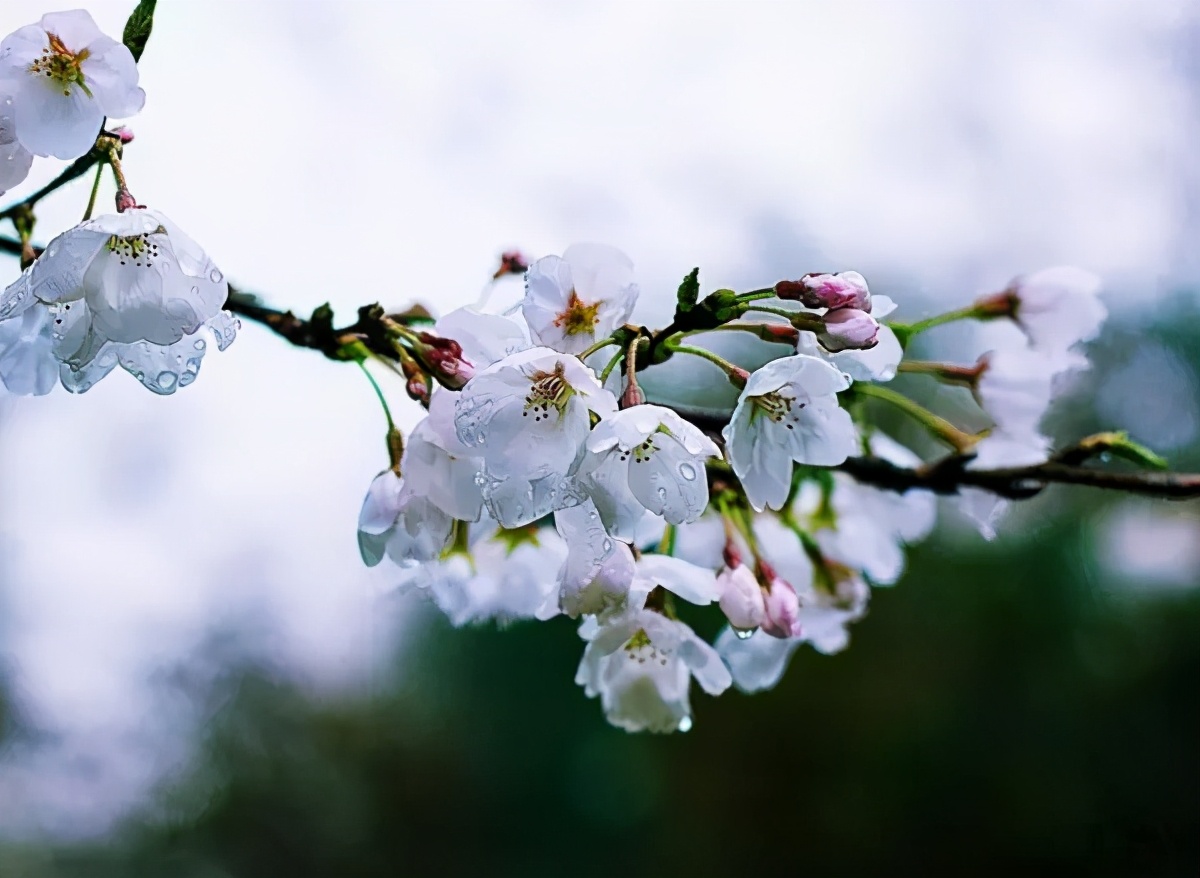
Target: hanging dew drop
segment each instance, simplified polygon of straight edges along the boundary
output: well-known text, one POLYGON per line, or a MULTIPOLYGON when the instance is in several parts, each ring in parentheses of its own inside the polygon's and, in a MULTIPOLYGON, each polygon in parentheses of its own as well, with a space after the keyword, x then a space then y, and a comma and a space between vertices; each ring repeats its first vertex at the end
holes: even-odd
POLYGON ((678 731, 685 733, 691 730, 693 723, 691 717, 685 715, 679 722, 678 727, 678 731))
POLYGON ((733 630, 736 637, 741 640, 746 640, 753 636, 756 629, 742 629, 734 628, 733 630))

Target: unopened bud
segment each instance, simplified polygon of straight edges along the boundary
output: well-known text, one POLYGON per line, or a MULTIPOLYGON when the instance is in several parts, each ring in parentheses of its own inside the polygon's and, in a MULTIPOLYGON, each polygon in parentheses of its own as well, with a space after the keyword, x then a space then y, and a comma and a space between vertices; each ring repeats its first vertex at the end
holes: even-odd
POLYGON ((140 205, 127 188, 122 187, 117 192, 115 198, 115 205, 117 213, 122 213, 130 209, 141 208, 145 205, 140 205))
POLYGON ((806 274, 798 281, 780 281, 774 288, 776 295, 780 298, 800 301, 805 307, 834 309, 851 308, 867 312, 871 311, 871 296, 866 281, 859 272, 850 271, 835 274, 817 273, 806 274))
POLYGON ((767 582, 765 600, 765 618, 761 626, 763 632, 775 637, 783 639, 801 636, 802 630, 799 620, 799 599, 793 587, 781 578, 764 562, 760 562, 760 572, 763 579, 767 582))
POLYGON ((128 144, 134 140, 134 132, 129 128, 124 125, 113 130, 111 134, 119 139, 122 144, 128 144))
POLYGON ((529 260, 524 254, 517 250, 509 250, 501 254, 500 265, 493 276, 493 281, 507 275, 514 274, 518 275, 523 274, 528 270, 529 260))
POLYGON ((417 375, 409 379, 406 385, 406 391, 409 397, 427 406, 430 396, 430 388, 426 376, 422 375, 417 375))
POLYGON ((873 348, 877 343, 879 324, 869 313, 852 308, 840 308, 824 314, 824 329, 818 333, 818 342, 831 353, 849 349, 863 350, 873 348))
POLYGON ((719 605, 732 627, 745 631, 752 630, 764 624, 766 617, 766 606, 763 590, 750 569, 744 564, 738 563, 725 567, 719 572, 716 582, 720 596, 719 605))
POLYGON ((429 368, 434 372, 441 383, 451 389, 460 389, 474 374, 474 366, 463 357, 462 347, 456 340, 442 337, 429 332, 421 332, 418 337, 420 343, 419 354, 429 368))
POLYGON ((624 409, 643 404, 647 401, 644 393, 641 389, 636 380, 629 380, 627 383, 619 399, 619 408, 624 409))
POLYGON ((1015 317, 1019 303, 1019 298, 1014 288, 1009 288, 1004 291, 986 296, 979 299, 972 305, 973 315, 978 319, 1015 317))
POLYGON ((764 341, 786 344, 794 346, 799 342, 799 330, 790 323, 767 323, 746 323, 726 324, 732 326, 749 331, 764 341))

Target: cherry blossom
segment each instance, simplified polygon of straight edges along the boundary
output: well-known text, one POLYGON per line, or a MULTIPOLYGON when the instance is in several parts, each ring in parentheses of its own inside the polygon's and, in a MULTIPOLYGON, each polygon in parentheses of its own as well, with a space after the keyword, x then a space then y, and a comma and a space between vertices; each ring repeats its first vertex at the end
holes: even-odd
MULTIPOLYGON (((66 389, 83 393, 118 365, 135 375, 148 389, 164 395, 195 380, 211 334, 222 351, 234 340, 239 322, 221 309, 229 292, 225 279, 203 250, 165 217, 156 211, 137 209, 88 221, 54 238, 43 253, 0 297, 0 324, 22 314, 23 331, 0 334, 0 347, 6 348, 10 365, 18 358, 29 362, 26 370, 48 375, 51 359, 66 389), (36 325, 38 343, 23 343, 16 352, 13 338, 26 338, 36 325)), ((49 392, 45 380, 24 386, 38 392, 49 392)))
POLYGON ((552 571, 566 558, 567 546, 553 529, 530 526, 511 530, 498 528, 494 521, 487 520, 472 528, 468 550, 451 552, 441 560, 420 565, 412 569, 402 588, 424 588, 453 624, 457 626, 494 620, 503 623, 526 619, 545 620, 558 615, 558 583, 552 571))
MULTIPOLYGON (((905 563, 905 547, 926 537, 936 524, 937 498, 929 492, 914 489, 903 493, 881 489, 859 483, 845 473, 833 473, 826 491, 813 482, 805 483, 793 506, 793 515, 808 526, 821 551, 829 558, 863 572, 877 585, 891 585, 901 577, 905 563)), ((867 445, 871 455, 902 467, 914 468, 922 464, 921 458, 883 433, 872 433, 867 445)))
POLYGON ((534 520, 558 508, 578 502, 566 481, 579 465, 590 428, 590 414, 607 415, 616 411, 616 399, 599 385, 594 373, 576 358, 538 346, 506 357, 478 373, 462 390, 456 406, 455 425, 460 442, 476 450, 485 462, 481 474, 484 500, 491 514, 505 527, 514 527, 534 520))
POLYGON ((82 9, 46 14, 38 24, 22 27, 0 41, 0 90, 11 95, 16 134, 22 146, 33 154, 72 160, 91 149, 105 117, 124 118, 141 111, 146 95, 138 85, 138 69, 129 48, 101 33, 89 13, 82 9))
POLYGON ((588 501, 580 505, 559 510, 554 515, 557 531, 569 549, 559 572, 560 606, 563 612, 575 619, 584 614, 602 615, 625 606, 635 574, 635 562, 629 546, 610 537, 594 504, 588 501))
POLYGON ((630 609, 602 625, 590 620, 581 627, 581 635, 588 641, 575 678, 588 697, 599 697, 608 722, 629 732, 648 731, 663 733, 691 728, 690 681, 693 676, 703 690, 712 695, 720 695, 733 682, 729 671, 714 648, 699 638, 689 626, 650 610, 630 609))
POLYGON ((521 309, 533 336, 539 343, 565 353, 581 353, 628 320, 638 296, 638 287, 633 281, 633 263, 625 254, 615 248, 597 244, 575 244, 567 248, 562 257, 548 256, 534 262, 526 274, 526 291, 521 309))
POLYGON ((412 490, 424 496, 445 513, 455 519, 471 522, 479 520, 484 501, 476 479, 483 466, 482 459, 474 454, 474 449, 461 444, 454 429, 453 422, 457 393, 440 389, 432 395, 428 417, 422 420, 410 433, 406 441, 402 469, 412 490))
POLYGON ((1095 275, 1074 267, 1062 266, 1042 270, 1016 278, 1004 292, 984 300, 980 304, 983 308, 1012 316, 1029 338, 1033 347, 1050 352, 1061 352, 1096 336, 1107 314, 1107 308, 1099 301, 1100 280, 1095 275))
POLYGON ((851 382, 844 374, 820 359, 805 355, 796 355, 775 360, 753 373, 747 382, 729 423, 722 432, 725 439, 727 456, 754 509, 782 508, 790 489, 790 461, 821 466, 838 465, 857 450, 857 434, 849 414, 838 405, 836 393, 847 388, 851 382))
POLYGON ((358 527, 358 542, 363 561, 369 566, 377 566, 385 556, 398 565, 435 560, 450 543, 453 531, 453 519, 427 498, 412 490, 395 470, 388 470, 379 474, 371 483, 360 512, 358 527))
POLYGON ((676 525, 696 520, 708 505, 708 483, 705 470, 705 459, 720 456, 719 448, 697 428, 668 408, 655 405, 637 405, 606 417, 594 428, 587 440, 588 455, 579 471, 580 483, 595 503, 611 535, 628 541, 647 510, 676 525))
POLYGON ((32 165, 33 155, 20 142, 16 135, 15 124, 12 108, 12 97, 0 92, 0 195, 20 184, 26 178, 32 165))
POLYGON ((1088 366, 1088 360, 1079 354, 1065 351, 1047 352, 1025 347, 1012 347, 989 352, 981 358, 974 393, 980 405, 994 422, 990 434, 974 446, 975 457, 970 467, 984 469, 1040 463, 1048 458, 1050 439, 1040 432, 1040 423, 1047 412, 1064 375, 1088 366))

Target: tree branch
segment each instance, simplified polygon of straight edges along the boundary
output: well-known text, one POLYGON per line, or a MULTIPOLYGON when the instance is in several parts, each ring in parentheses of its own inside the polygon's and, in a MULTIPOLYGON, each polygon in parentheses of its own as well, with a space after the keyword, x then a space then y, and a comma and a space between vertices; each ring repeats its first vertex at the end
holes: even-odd
POLYGON ((945 495, 956 494, 963 487, 979 488, 1009 499, 1026 499, 1040 493, 1048 484, 1071 484, 1118 490, 1140 495, 1178 499, 1200 498, 1200 474, 1149 472, 1117 472, 1056 461, 1027 466, 987 470, 971 470, 964 468, 970 457, 951 456, 931 465, 914 469, 900 467, 879 458, 867 457, 850 458, 838 468, 846 472, 862 483, 902 493, 912 489, 922 489, 945 495))
MULTIPOLYGON (((1105 450, 1090 437, 1056 455, 1052 460, 1034 465, 987 470, 966 469, 971 455, 953 455, 923 467, 905 468, 876 457, 853 457, 836 467, 861 483, 901 493, 917 489, 944 495, 955 495, 964 487, 978 488, 1007 499, 1020 500, 1035 496, 1051 484, 1070 484, 1122 491, 1144 496, 1178 499, 1200 498, 1200 474, 1153 472, 1118 472, 1081 465, 1088 459, 1105 450)), ((330 306, 322 304, 308 319, 264 305, 258 297, 231 286, 225 308, 242 318, 262 324, 294 346, 315 350, 331 360, 346 361, 346 346, 357 341, 378 357, 395 362, 401 359, 387 333, 388 322, 406 324, 431 322, 430 313, 419 304, 402 313, 388 314, 377 304, 360 307, 357 321, 344 327, 334 327, 330 306)), ((720 441, 720 432, 726 422, 707 413, 676 407, 677 413, 720 441)), ((21 245, 16 239, 0 236, 0 252, 20 255, 21 245)), ((85 165, 74 177, 87 171, 85 165)))
MULTIPOLYGON (((88 152, 74 161, 53 180, 21 201, 15 203, 0 211, 0 219, 10 219, 25 211, 30 210, 43 198, 86 173, 99 162, 107 158, 107 144, 102 149, 100 142, 114 136, 103 131, 99 136, 97 144, 88 152)), ((10 253, 9 244, 12 239, 2 239, 0 243, 0 249, 10 253)))

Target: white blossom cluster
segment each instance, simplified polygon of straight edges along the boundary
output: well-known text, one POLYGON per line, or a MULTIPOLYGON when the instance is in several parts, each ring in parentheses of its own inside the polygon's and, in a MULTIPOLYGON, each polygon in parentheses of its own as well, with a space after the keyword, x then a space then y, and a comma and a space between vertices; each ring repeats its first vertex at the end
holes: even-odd
MULTIPOLYGON (((610 246, 581 243, 527 266, 517 253, 504 254, 501 273, 525 272, 525 293, 520 305, 500 314, 481 305, 457 309, 422 333, 378 308, 382 351, 350 331, 324 353, 340 360, 382 359, 408 379, 407 389, 428 411, 406 438, 389 431, 390 467, 372 481, 358 520, 358 544, 366 564, 398 564, 404 587, 424 589, 454 623, 571 617, 585 643, 575 679, 621 729, 667 732, 691 727, 691 680, 709 694, 772 687, 802 643, 829 655, 848 645, 848 625, 864 616, 872 587, 893 585, 905 569, 905 547, 929 535, 937 513, 932 494, 868 487, 837 468, 853 457, 914 470, 923 460, 873 426, 860 402, 871 396, 893 402, 954 448, 966 466, 989 470, 1045 462, 1051 446, 1040 424, 1063 377, 1088 365, 1077 345, 1095 335, 1105 316, 1094 277, 1061 267, 1029 275, 966 309, 913 324, 882 323, 896 307, 857 273, 811 274, 747 294, 720 289, 700 301, 695 271, 680 289, 674 322, 660 331, 629 323, 640 294, 630 258, 610 246), (988 352, 971 367, 906 361, 905 343, 918 332, 954 319, 1009 319, 1024 331, 1020 343, 988 352), (992 426, 969 435, 886 387, 902 367, 969 386, 992 426), (702 607, 724 627, 710 644, 691 627, 702 607)), ((37 251, 30 238, 33 197, 2 212, 18 227, 23 272, 0 292, 0 381, 14 393, 45 394, 58 384, 82 393, 119 365, 154 393, 167 394, 194 381, 211 337, 222 351, 234 339, 239 321, 226 309, 229 284, 204 250, 160 212, 135 203, 119 165, 121 135, 103 130, 106 119, 134 115, 145 103, 133 54, 80 10, 50 14, 0 40, 0 194, 24 181, 36 156, 110 164, 118 184, 117 214, 86 218, 37 251)), ((988 495, 963 491, 962 502, 988 534, 1001 506, 988 495)))
MULTIPOLYGON (((907 468, 921 464, 917 455, 851 414, 838 396, 856 384, 892 379, 904 354, 894 332, 877 321, 895 306, 870 292, 860 274, 813 275, 777 286, 775 296, 747 302, 739 315, 770 331, 700 333, 694 341, 713 348, 678 348, 667 361, 601 378, 594 369, 623 356, 620 334, 639 296, 628 256, 610 247, 583 243, 530 265, 520 310, 502 315, 467 306, 443 317, 434 328, 462 348, 452 369, 461 389, 436 388, 427 415, 409 434, 402 458, 373 481, 359 519, 359 545, 368 565, 388 559, 401 566, 404 586, 425 589, 454 624, 565 616, 578 619, 585 644, 576 679, 590 697, 598 697, 610 723, 631 731, 683 731, 691 726, 690 680, 713 696, 733 685, 748 691, 772 687, 801 643, 830 654, 847 646, 847 626, 865 615, 871 587, 892 585, 905 569, 904 547, 925 537, 935 525, 935 497, 924 491, 898 493, 859 484, 834 468, 851 456, 870 455, 907 468), (729 369, 688 386, 654 381, 655 372, 698 366, 719 345, 729 369), (717 606, 727 626, 710 646, 681 618, 683 605, 717 606), (688 401, 721 396, 731 380, 742 386, 716 433, 688 401), (849 319, 826 320, 841 309, 856 311, 849 319)), ((977 395, 997 425, 983 444, 999 445, 1002 430, 1028 450, 1046 446, 1037 429, 1053 375, 1037 386, 1008 378, 1002 351, 984 358, 977 395)), ((1079 300, 1070 311, 1098 307, 1089 277, 1047 273, 1016 284, 1019 320, 1037 345, 1048 323, 1064 322, 1035 305, 1048 277, 1058 277, 1079 300)), ((1063 341, 1076 342, 1097 328, 1091 322, 1066 332, 1063 341)), ((1065 354, 1051 363, 1077 363, 1078 355, 1065 354)))
MULTIPOLYGON (((227 281, 204 251, 162 213, 138 206, 88 220, 54 238, 39 257, 0 296, 0 380, 11 393, 45 395, 59 382, 71 392, 84 392, 120 364, 153 392, 167 395, 195 380, 211 336, 221 351, 233 341, 239 322, 223 309, 228 293, 227 281)), ((0 41, 0 193, 24 181, 35 155, 76 159, 93 149, 105 118, 133 116, 146 101, 134 59, 128 47, 101 33, 86 10, 46 14, 38 24, 24 26, 0 41)))

